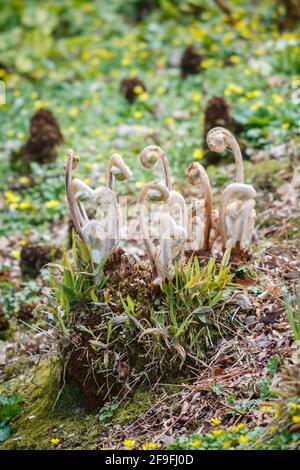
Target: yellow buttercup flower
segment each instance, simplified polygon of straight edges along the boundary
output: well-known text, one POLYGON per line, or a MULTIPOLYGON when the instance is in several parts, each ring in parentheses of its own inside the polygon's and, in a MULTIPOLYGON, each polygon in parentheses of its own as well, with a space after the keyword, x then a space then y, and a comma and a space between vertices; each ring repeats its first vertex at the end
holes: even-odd
POLYGON ((290 123, 286 122, 284 123, 283 123, 281 127, 284 129, 289 129, 290 127, 290 123))
POLYGON ((129 450, 133 450, 135 445, 135 440, 131 439, 125 439, 123 443, 125 447, 129 450))
POLYGON ((138 95, 144 92, 144 90, 142 86, 138 85, 136 85, 133 90, 135 94, 139 94, 138 95))
POLYGON ((218 430, 213 430, 211 431, 213 435, 213 436, 218 437, 224 434, 224 430, 222 429, 216 429, 218 430))
POLYGON ((242 423, 238 423, 240 424, 235 425, 230 428, 232 432, 233 431, 238 431, 244 428, 246 426, 242 423))
POLYGON ((143 117, 143 113, 140 111, 135 111, 133 114, 136 119, 141 119, 143 117))
POLYGON ((174 118, 171 116, 169 116, 165 118, 165 122, 166 124, 171 125, 174 123, 174 118))
POLYGON ((203 150, 201 149, 196 149, 193 153, 193 157, 197 159, 202 159, 204 155, 203 150))
POLYGON ((60 441, 60 439, 58 438, 51 438, 51 444, 56 445, 58 445, 60 441))
POLYGON ((59 203, 59 201, 57 200, 51 200, 46 203, 46 207, 49 209, 55 208, 59 203))
POLYGON ((271 97, 272 95, 272 99, 276 104, 280 104, 284 103, 284 100, 282 96, 277 94, 272 94, 271 97))
POLYGON ((30 178, 26 176, 21 177, 19 179, 19 183, 23 185, 26 185, 30 183, 30 178))
POLYGON ((36 100, 38 97, 38 93, 36 92, 32 92, 30 95, 30 97, 34 100, 36 100))
POLYGON ((161 95, 165 93, 166 91, 165 87, 161 86, 159 88, 158 86, 157 92, 160 96, 161 95))
POLYGON ((158 448, 158 444, 156 443, 152 443, 148 441, 142 446, 143 451, 144 450, 154 450, 158 448))
POLYGON ((138 98, 140 100, 138 101, 144 102, 148 101, 150 96, 149 95, 147 92, 144 92, 140 94, 138 98))
POLYGON ((224 449, 228 449, 230 446, 231 442, 227 440, 223 442, 222 448, 224 449))
POLYGON ((199 447, 201 445, 201 441, 199 439, 195 439, 190 442, 190 446, 195 447, 199 447))
POLYGON ((220 425, 222 421, 218 418, 212 418, 211 421, 214 425, 220 425))
POLYGON ((299 424, 300 422, 300 417, 298 414, 297 416, 293 416, 292 419, 293 423, 295 424, 299 424))
POLYGON ((24 201, 20 203, 19 206, 20 209, 29 209, 31 205, 32 204, 28 201, 24 201))
POLYGON ((239 442, 242 443, 247 443, 249 440, 248 436, 243 435, 239 437, 239 442))
POLYGON ((192 99, 195 103, 199 103, 201 101, 202 97, 201 93, 193 93, 192 95, 192 99))
POLYGON ((12 257, 16 259, 20 259, 21 253, 21 252, 18 248, 17 250, 13 250, 12 253, 12 257))

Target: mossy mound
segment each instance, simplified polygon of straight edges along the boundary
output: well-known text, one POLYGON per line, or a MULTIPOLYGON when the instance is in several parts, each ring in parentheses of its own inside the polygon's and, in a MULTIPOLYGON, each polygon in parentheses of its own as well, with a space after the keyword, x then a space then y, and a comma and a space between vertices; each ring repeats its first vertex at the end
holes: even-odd
POLYGON ((180 64, 181 72, 182 77, 185 78, 189 75, 193 75, 198 74, 201 72, 201 64, 203 60, 203 56, 197 51, 194 45, 189 45, 184 51, 182 55, 180 64))
MULTIPOLYGON (((203 139, 205 156, 207 163, 214 164, 220 160, 220 154, 210 151, 206 141, 206 137, 209 131, 215 127, 221 126, 229 130, 235 135, 239 135, 243 129, 242 124, 236 121, 232 116, 231 110, 229 105, 223 96, 212 96, 208 101, 205 107, 204 116, 204 126, 203 139)), ((243 143, 240 143, 242 148, 243 148, 243 143)))
MULTIPOLYGON (((0 444, 0 450, 44 450, 57 448, 62 449, 95 449, 103 447, 103 439, 113 425, 124 425, 137 418, 149 408, 155 398, 154 394, 149 391, 138 391, 131 399, 118 406, 113 415, 107 420, 101 420, 101 410, 99 416, 95 414, 87 415, 84 410, 84 405, 81 390, 74 382, 68 380, 62 389, 61 366, 57 359, 44 358, 36 365, 31 359, 20 358, 19 362, 7 367, 5 373, 5 379, 0 387, 0 392, 9 395, 16 393, 22 397, 21 412, 11 423, 13 433, 6 441, 0 444), (50 441, 55 437, 59 442, 56 446, 50 441)), ((106 409, 110 410, 109 403, 106 409)))
POLYGON ((30 134, 28 140, 20 150, 11 154, 11 165, 13 169, 24 172, 28 172, 30 168, 30 162, 36 162, 43 164, 51 162, 55 160, 57 156, 57 146, 63 142, 63 137, 58 123, 52 112, 47 109, 40 109, 31 117, 30 128, 30 134))
POLYGON ((125 97, 127 101, 131 104, 135 101, 141 91, 146 91, 146 87, 143 81, 137 78, 124 78, 121 82, 120 86, 120 90, 121 94, 125 97))
POLYGON ((102 291, 97 293, 97 302, 85 301, 73 305, 69 315, 70 320, 66 321, 64 331, 58 327, 60 351, 65 363, 67 376, 83 388, 87 411, 101 407, 105 402, 130 396, 137 387, 150 386, 162 380, 168 382, 189 372, 189 365, 196 367, 202 363, 200 359, 222 334, 218 321, 218 311, 204 304, 207 295, 218 299, 226 283, 232 279, 227 268, 215 265, 214 259, 200 272, 199 262, 191 260, 187 273, 192 284, 201 278, 205 279, 204 285, 207 293, 196 295, 188 290, 185 286, 188 282, 185 271, 177 274, 177 279, 163 286, 163 290, 152 284, 149 267, 128 257, 120 249, 106 264, 104 270, 109 279, 102 291))
POLYGON ((62 251, 59 247, 52 245, 38 243, 38 244, 31 243, 23 246, 21 251, 20 264, 21 270, 24 277, 34 278, 38 276, 42 267, 49 263, 60 259, 62 255, 62 251))

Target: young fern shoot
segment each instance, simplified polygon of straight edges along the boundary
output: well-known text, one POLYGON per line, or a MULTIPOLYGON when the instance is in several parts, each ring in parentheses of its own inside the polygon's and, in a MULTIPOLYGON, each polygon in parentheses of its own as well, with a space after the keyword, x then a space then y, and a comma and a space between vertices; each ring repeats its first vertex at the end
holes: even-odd
POLYGON ((256 214, 254 210, 256 193, 253 187, 244 183, 243 161, 241 151, 236 139, 228 130, 221 127, 216 127, 209 132, 207 136, 207 142, 210 150, 221 153, 228 147, 234 154, 236 165, 236 183, 229 184, 224 190, 221 198, 220 211, 220 228, 222 239, 223 248, 234 247, 238 247, 244 250, 248 248, 251 242, 256 214))
POLYGON ((165 206, 164 211, 161 211, 160 218, 160 241, 159 245, 156 249, 155 264, 157 275, 156 283, 159 283, 166 278, 171 277, 174 271, 174 263, 181 263, 183 258, 187 234, 188 216, 186 203, 180 193, 172 189, 171 177, 168 160, 164 151, 159 146, 150 145, 143 150, 140 157, 142 165, 147 168, 151 168, 159 161, 161 161, 164 174, 164 186, 168 189, 169 193, 168 197, 165 201, 165 206))
POLYGON ((212 224, 212 192, 210 182, 207 174, 203 166, 197 162, 193 162, 188 167, 185 175, 189 182, 194 185, 202 185, 204 198, 205 199, 197 201, 189 210, 188 215, 188 238, 190 242, 189 248, 195 250, 208 250, 209 248, 210 232, 212 224), (196 237, 196 242, 194 241, 196 237))
POLYGON ((130 169, 125 163, 121 155, 115 153, 111 155, 111 156, 108 163, 107 174, 107 186, 112 190, 114 190, 114 185, 115 179, 122 181, 126 179, 128 179, 132 177, 132 173, 130 169))
POLYGON ((79 164, 79 159, 72 150, 68 151, 66 165, 66 175, 65 175, 67 199, 70 213, 75 229, 79 237, 86 242, 88 248, 90 253, 91 259, 93 265, 99 265, 104 258, 111 254, 117 244, 119 229, 120 209, 115 194, 111 188, 104 186, 94 190, 78 178, 72 178, 72 170, 76 168, 79 164), (107 208, 105 216, 101 217, 102 220, 90 219, 84 206, 80 198, 85 198, 94 210, 97 218, 97 209, 104 204, 107 208))

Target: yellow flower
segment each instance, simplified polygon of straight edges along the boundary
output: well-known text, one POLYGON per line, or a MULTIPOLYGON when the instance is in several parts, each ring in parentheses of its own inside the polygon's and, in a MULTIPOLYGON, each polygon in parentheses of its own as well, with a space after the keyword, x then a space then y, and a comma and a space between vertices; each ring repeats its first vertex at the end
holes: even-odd
POLYGON ((38 97, 38 93, 36 92, 32 92, 30 96, 33 100, 36 100, 38 97))
POLYGON ((208 68, 214 64, 214 60, 212 59, 206 59, 202 61, 201 64, 201 68, 207 69, 208 68))
POLYGON ((261 101, 257 101, 259 102, 253 103, 250 107, 250 109, 254 111, 258 110, 259 108, 263 106, 263 103, 261 101))
POLYGON ((77 129, 75 128, 77 127, 71 126, 66 130, 70 133, 75 133, 77 129))
POLYGON ((277 94, 272 94, 271 97, 272 95, 272 99, 276 104, 280 104, 284 103, 284 100, 282 96, 277 94))
POLYGON ((148 441, 142 446, 142 450, 153 450, 158 448, 158 444, 156 443, 152 443, 148 441))
POLYGON ((15 131, 13 130, 8 130, 6 133, 7 136, 9 137, 13 137, 15 135, 15 131))
POLYGON ((85 184, 89 185, 91 182, 91 178, 87 177, 88 178, 84 178, 83 181, 85 184))
POLYGON ((250 440, 249 439, 247 436, 243 435, 239 437, 239 442, 242 443, 246 443, 250 440))
POLYGON ((26 185, 30 183, 30 178, 26 176, 21 177, 19 179, 19 183, 23 185, 26 185))
POLYGON ((257 90, 253 90, 251 91, 250 91, 246 93, 246 97, 250 99, 253 98, 261 96, 261 92, 257 90))
POLYGON ((21 239, 20 241, 20 245, 23 246, 25 246, 27 244, 27 240, 25 239, 21 239))
POLYGON ((273 409, 272 405, 264 405, 260 407, 261 412, 262 411, 266 411, 271 410, 273 409))
POLYGON ((241 58, 239 56, 235 55, 231 55, 230 57, 230 61, 235 64, 239 64, 241 62, 241 58))
POLYGON ((220 425, 222 421, 218 418, 212 418, 211 421, 214 425, 220 425))
POLYGON ((136 440, 130 439, 125 439, 123 443, 125 447, 129 450, 133 450, 134 449, 135 441, 136 440))
POLYGON ((223 442, 222 448, 224 449, 228 449, 230 446, 231 442, 227 440, 223 442))
POLYGON ((145 182, 143 181, 138 181, 137 183, 136 181, 136 185, 138 188, 142 188, 145 184, 145 182))
POLYGON ((58 438, 51 438, 51 444, 56 445, 58 445, 60 441, 60 439, 58 438))
POLYGON ((230 428, 232 432, 233 431, 238 431, 244 428, 246 426, 242 423, 235 425, 230 428))
POLYGON ((110 450, 110 448, 108 447, 104 447, 99 450, 110 450))
POLYGON ((17 250, 13 250, 12 253, 12 257, 16 259, 20 259, 21 253, 21 252, 18 248, 17 250))
POLYGON ((195 447, 199 447, 201 445, 201 441, 199 439, 195 439, 190 442, 190 446, 195 447))
POLYGON ((8 202, 12 203, 16 203, 20 201, 20 196, 17 195, 13 193, 14 192, 10 190, 5 192, 5 197, 8 202))
POLYGON ((298 403, 292 402, 288 404, 290 405, 289 406, 292 411, 296 411, 300 410, 300 405, 298 403))
POLYGON ((203 149, 196 149, 193 153, 193 157, 197 159, 201 159, 203 158, 204 154, 202 150, 203 149))
POLYGON ((133 114, 136 119, 138 119, 142 118, 143 114, 141 111, 135 111, 133 114))
POLYGON ((80 111, 78 107, 72 107, 69 112, 69 116, 74 117, 78 116, 78 115, 80 111))
POLYGON ((51 200, 46 203, 46 207, 49 209, 55 208, 59 203, 59 201, 57 200, 51 200))
POLYGON ((139 95, 140 94, 144 92, 144 90, 142 86, 138 85, 136 85, 133 90, 135 94, 139 95))
POLYGON ((289 129, 290 125, 290 123, 286 122, 284 123, 283 123, 281 127, 284 129, 289 129))
POLYGON ((19 90, 15 90, 13 94, 15 97, 19 97, 21 95, 21 91, 19 90))
POLYGON ((202 97, 201 93, 193 93, 192 95, 192 99, 195 103, 199 103, 201 101, 202 97))
POLYGON ((213 436, 218 437, 224 434, 224 430, 222 429, 216 429, 218 430, 213 430, 211 431, 213 435, 213 436))
POLYGON ((17 138, 20 140, 22 140, 26 137, 25 136, 24 132, 19 132, 17 134, 17 138))
POLYGON ((19 206, 20 209, 26 209, 30 208, 31 204, 29 201, 24 201, 20 203, 19 206))
POLYGON ((165 122, 166 124, 171 125, 174 123, 174 118, 171 116, 169 116, 165 118, 165 122))
POLYGON ((166 91, 165 87, 161 86, 159 88, 158 86, 157 92, 160 96, 161 95, 165 93, 166 91))
POLYGON ((298 415, 299 416, 294 416, 293 415, 292 420, 294 424, 299 424, 300 422, 300 416, 298 415))
POLYGON ((148 101, 149 97, 149 94, 146 92, 144 92, 140 94, 139 97, 139 101, 144 102, 148 101))

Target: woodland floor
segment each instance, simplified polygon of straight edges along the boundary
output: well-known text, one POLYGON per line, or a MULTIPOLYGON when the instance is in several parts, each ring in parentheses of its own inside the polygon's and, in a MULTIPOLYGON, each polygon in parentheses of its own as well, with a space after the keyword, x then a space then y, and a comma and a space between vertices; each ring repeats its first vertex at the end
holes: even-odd
MULTIPOLYGON (((299 153, 300 147, 300 114, 291 100, 290 76, 296 77, 299 71, 288 50, 291 37, 299 42, 300 33, 276 34, 265 25, 248 24, 243 16, 236 30, 212 15, 203 23, 188 19, 179 24, 170 18, 161 25, 157 12, 140 24, 122 24, 120 33, 116 32, 115 20, 105 24, 102 40, 94 33, 102 23, 105 11, 93 22, 93 11, 82 7, 88 25, 82 42, 61 44, 70 48, 66 57, 55 58, 61 48, 45 50, 53 67, 48 73, 43 54, 36 51, 35 63, 30 70, 26 40, 18 63, 8 54, 9 67, 3 69, 7 86, 7 104, 3 109, 3 134, 0 145, 0 182, 6 193, 1 197, 0 262, 1 304, 7 324, 0 333, 0 393, 6 396, 17 394, 21 400, 21 412, 12 420, 12 434, 0 445, 0 449, 87 449, 122 448, 124 438, 134 439, 140 446, 146 441, 157 442, 162 449, 178 436, 205 432, 213 427, 211 418, 218 417, 224 426, 243 423, 252 427, 269 423, 270 415, 262 407, 275 399, 270 385, 286 358, 290 358, 296 349, 285 312, 282 293, 284 287, 293 292, 299 275, 300 263, 299 153), (41 310, 33 315, 27 306, 47 303, 48 281, 47 272, 43 270, 35 280, 23 278, 20 268, 20 249, 30 242, 54 242, 62 248, 66 246, 68 221, 63 178, 63 155, 68 147, 74 148, 82 158, 81 173, 89 184, 102 183, 108 155, 117 149, 134 171, 133 181, 117 188, 133 202, 145 181, 152 178, 152 173, 140 168, 137 157, 145 144, 159 144, 168 151, 175 186, 189 199, 194 194, 184 181, 184 170, 193 159, 202 157, 203 114, 206 101, 213 94, 225 94, 236 116, 246 125, 242 136, 247 146, 245 166, 246 181, 257 189, 257 218, 251 261, 237 265, 241 287, 222 307, 233 312, 225 326, 228 334, 221 337, 200 368, 189 368, 189 379, 178 377, 172 383, 160 384, 151 390, 145 387, 117 405, 109 403, 96 414, 86 414, 81 394, 74 384, 67 383, 62 390, 62 366, 57 350, 55 326, 41 310), (21 176, 9 169, 9 154, 26 141, 30 116, 41 107, 49 107, 59 119, 65 139, 56 162, 45 166, 33 165, 29 183, 22 184, 21 176), (206 53, 208 62, 200 73, 182 80, 178 66, 178 58, 184 46, 193 42, 206 53), (119 81, 124 75, 137 73, 146 81, 149 96, 131 106, 119 93, 119 81), (265 42, 266 37, 272 37, 272 41, 283 41, 285 49, 273 50, 274 43, 265 42), (222 68, 226 56, 235 57, 230 67, 222 68), (111 43, 115 55, 110 59, 111 43), (56 445, 50 440, 54 438, 60 439, 56 445), (73 68, 69 72, 69 63, 73 60, 73 68), (251 38, 245 33, 250 28, 251 38)), ((223 185, 233 180, 235 168, 229 156, 208 166, 216 203, 223 185)), ((139 261, 144 255, 143 244, 133 242, 124 246, 129 254, 139 261)), ((133 230, 135 220, 132 216, 128 228, 133 230)), ((51 15, 47 1, 44 8, 47 15, 51 15)))

